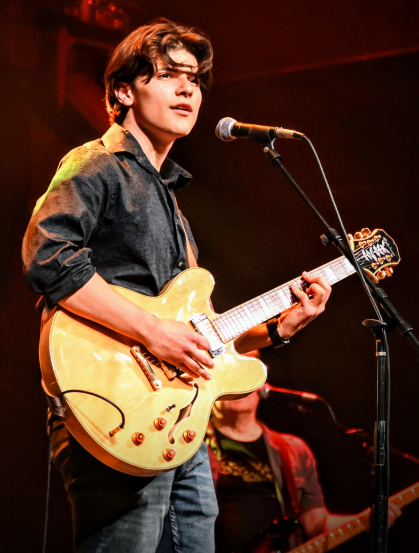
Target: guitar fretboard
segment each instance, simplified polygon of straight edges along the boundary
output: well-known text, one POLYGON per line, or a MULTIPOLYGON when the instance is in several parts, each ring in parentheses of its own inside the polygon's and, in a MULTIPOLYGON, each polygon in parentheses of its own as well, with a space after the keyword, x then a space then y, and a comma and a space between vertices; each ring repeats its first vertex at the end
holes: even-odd
MULTIPOLYGON (((330 532, 326 532, 299 546, 293 549, 288 553, 325 553, 364 531, 369 530, 370 518, 370 510, 368 509, 353 519, 330 532)), ((419 482, 390 497, 389 501, 401 508, 405 506, 419 498, 419 482)))
MULTIPOLYGON (((290 285, 294 283, 302 290, 306 291, 308 287, 307 283, 303 278, 298 278, 274 289, 224 313, 212 320, 213 324, 224 343, 233 339, 248 330, 277 316, 294 305, 299 301, 292 292, 290 285)), ((330 285, 332 285, 356 272, 353 266, 344 256, 342 256, 310 272, 313 276, 323 276, 330 285)))

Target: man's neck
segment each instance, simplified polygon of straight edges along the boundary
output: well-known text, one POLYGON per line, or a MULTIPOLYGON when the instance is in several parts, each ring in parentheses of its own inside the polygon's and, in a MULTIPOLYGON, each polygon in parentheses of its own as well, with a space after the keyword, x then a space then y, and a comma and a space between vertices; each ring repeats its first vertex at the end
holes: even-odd
POLYGON ((167 156, 175 140, 165 141, 160 140, 146 132, 138 126, 130 111, 129 111, 122 124, 122 127, 128 130, 135 138, 139 143, 141 147, 151 164, 160 172, 161 167, 167 156))
POLYGON ((257 440, 262 434, 262 428, 256 417, 255 412, 223 412, 214 408, 212 422, 216 429, 229 438, 239 441, 248 442, 257 440))

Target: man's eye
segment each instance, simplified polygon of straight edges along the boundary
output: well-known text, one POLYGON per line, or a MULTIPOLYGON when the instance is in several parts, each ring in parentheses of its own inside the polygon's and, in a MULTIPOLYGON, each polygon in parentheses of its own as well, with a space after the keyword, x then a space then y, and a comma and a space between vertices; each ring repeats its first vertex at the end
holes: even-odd
POLYGON ((200 81, 199 77, 195 77, 197 76, 193 77, 192 77, 189 79, 191 83, 192 83, 198 86, 200 85, 200 81))
POLYGON ((163 78, 170 78, 172 75, 170 73, 166 72, 165 73, 161 73, 159 76, 163 78))

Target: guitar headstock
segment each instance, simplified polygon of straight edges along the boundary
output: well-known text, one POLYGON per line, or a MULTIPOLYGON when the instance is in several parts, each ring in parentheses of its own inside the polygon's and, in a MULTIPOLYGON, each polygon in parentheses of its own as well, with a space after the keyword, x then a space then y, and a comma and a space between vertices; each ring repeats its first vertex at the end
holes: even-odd
POLYGON ((387 276, 392 276, 393 272, 392 267, 400 263, 401 258, 396 244, 390 236, 386 232, 381 229, 372 230, 365 228, 351 236, 349 233, 348 237, 350 245, 359 264, 371 277, 376 284, 387 276))

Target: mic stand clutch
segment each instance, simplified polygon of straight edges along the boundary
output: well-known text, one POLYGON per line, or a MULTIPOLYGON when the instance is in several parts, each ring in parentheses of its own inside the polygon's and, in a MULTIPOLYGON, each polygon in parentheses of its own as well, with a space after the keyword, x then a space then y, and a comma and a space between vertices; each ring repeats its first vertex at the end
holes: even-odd
MULTIPOLYGON (((281 155, 273 148, 273 143, 262 139, 257 141, 261 144, 263 151, 272 164, 278 167, 324 227, 326 231, 321 240, 326 245, 332 242, 338 249, 352 264, 357 271, 362 281, 366 282, 371 294, 380 307, 377 314, 386 321, 367 320, 362 323, 373 330, 376 339, 377 351, 377 419, 374 439, 374 487, 372 517, 372 550, 376 553, 387 553, 388 518, 389 455, 389 431, 388 424, 389 402, 389 389, 386 390, 386 352, 388 348, 387 332, 396 327, 403 336, 408 339, 418 354, 419 352, 419 341, 413 332, 413 328, 404 320, 392 304, 384 290, 376 286, 372 280, 358 265, 350 248, 337 231, 331 227, 298 184, 283 165, 281 155)), ((311 144, 303 134, 302 138, 311 144)), ((389 359, 387 359, 387 367, 389 371, 389 359)))

